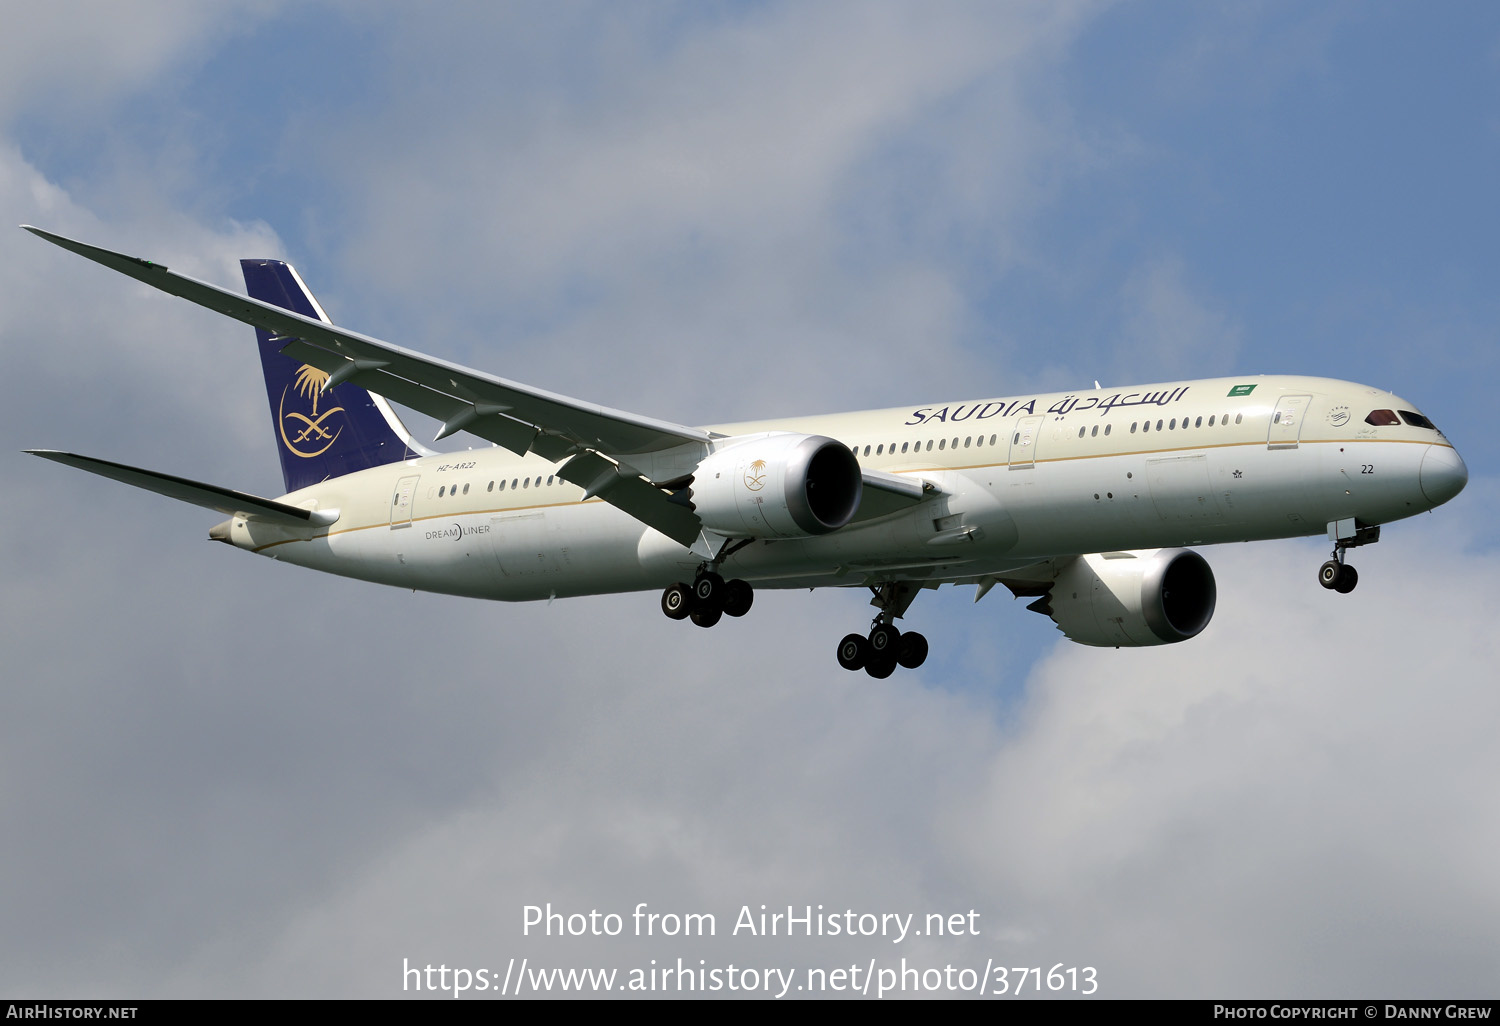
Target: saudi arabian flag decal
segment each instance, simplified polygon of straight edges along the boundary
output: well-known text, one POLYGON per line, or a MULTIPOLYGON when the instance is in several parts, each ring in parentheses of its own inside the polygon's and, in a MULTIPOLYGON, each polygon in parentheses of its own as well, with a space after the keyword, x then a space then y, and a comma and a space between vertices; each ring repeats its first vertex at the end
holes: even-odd
POLYGON ((1256 386, 1255 384, 1240 384, 1232 387, 1228 393, 1228 397, 1238 397, 1250 395, 1256 386))

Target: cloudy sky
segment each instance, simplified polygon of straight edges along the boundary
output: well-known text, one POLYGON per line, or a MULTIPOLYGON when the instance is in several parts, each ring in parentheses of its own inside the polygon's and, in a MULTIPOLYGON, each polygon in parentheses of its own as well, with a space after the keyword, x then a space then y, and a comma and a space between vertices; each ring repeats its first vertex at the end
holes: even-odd
POLYGON ((205 542, 215 516, 19 454, 25 446, 76 450, 269 495, 280 482, 250 330, 138 286, 12 228, 0 229, 0 467, 9 501, 0 517, 0 995, 397 997, 405 961, 503 973, 512 957, 536 967, 876 967, 1092 966, 1105 996, 1493 996, 1500 939, 1500 769, 1493 505, 1500 499, 1493 407, 1500 325, 1500 14, 1491 3, 950 3, 65 4, 7 0, 0 42, 0 210, 9 218, 148 257, 235 288, 242 255, 291 259, 336 321, 391 341, 619 408, 692 424, 1220 374, 1307 372, 1395 389, 1444 427, 1471 467, 1464 495, 1356 553, 1362 587, 1344 598, 1316 586, 1323 541, 1210 548, 1221 604, 1204 636, 1160 651, 1087 651, 999 592, 974 606, 970 588, 925 595, 907 617, 935 646, 927 665, 880 682, 836 667, 834 643, 869 620, 859 592, 762 593, 748 618, 704 632, 662 618, 654 593, 514 607, 411 593, 311 574, 205 542), (980 912, 978 937, 909 939, 732 937, 741 906, 887 913, 980 912), (715 914, 719 933, 708 939, 525 937, 524 906, 715 914))

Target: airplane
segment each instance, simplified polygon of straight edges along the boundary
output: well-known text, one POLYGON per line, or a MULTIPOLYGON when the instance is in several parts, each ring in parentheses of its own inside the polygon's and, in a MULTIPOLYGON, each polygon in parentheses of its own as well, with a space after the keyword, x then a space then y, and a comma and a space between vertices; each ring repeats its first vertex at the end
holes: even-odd
POLYGON ((240 549, 313 569, 409 589, 511 601, 660 589, 663 613, 705 627, 749 613, 756 588, 868 587, 877 612, 867 633, 849 633, 836 646, 839 665, 878 678, 922 665, 929 652, 924 635, 896 627, 922 589, 974 584, 976 602, 1000 583, 1076 643, 1119 648, 1182 642, 1200 634, 1213 616, 1218 590, 1208 561, 1187 546, 1326 534, 1334 549, 1317 573, 1323 588, 1348 594, 1359 580, 1346 550, 1379 540, 1381 525, 1433 509, 1460 493, 1469 473, 1452 443, 1412 404, 1384 390, 1327 378, 1258 375, 1007 397, 694 428, 603 407, 433 358, 334 325, 290 264, 265 258, 241 261, 248 296, 170 271, 165 265, 21 226, 48 241, 151 286, 255 327, 287 493, 272 499, 91 457, 49 450, 27 452, 227 515, 208 536, 240 549), (393 401, 442 422, 433 441, 463 431, 493 444, 464 452, 437 452, 416 440, 391 407, 393 401))

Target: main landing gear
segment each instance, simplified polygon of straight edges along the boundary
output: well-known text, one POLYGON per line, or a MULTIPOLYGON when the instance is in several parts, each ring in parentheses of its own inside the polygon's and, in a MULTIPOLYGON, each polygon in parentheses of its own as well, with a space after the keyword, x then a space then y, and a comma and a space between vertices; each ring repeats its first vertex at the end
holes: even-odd
POLYGON ((726 581, 716 571, 705 569, 699 573, 691 585, 680 582, 672 584, 664 590, 661 601, 663 612, 670 618, 678 620, 690 618, 698 626, 707 628, 716 625, 723 615, 738 617, 745 615, 753 604, 753 589, 747 582, 737 579, 726 581))
POLYGON ((893 582, 871 588, 875 596, 871 603, 881 609, 873 621, 868 637, 850 633, 839 642, 837 653, 838 663, 847 670, 856 671, 862 668, 871 676, 877 678, 890 677, 897 665, 912 669, 922 666, 929 652, 928 640, 918 632, 901 632, 892 621, 902 615, 916 595, 917 587, 907 582, 893 582))

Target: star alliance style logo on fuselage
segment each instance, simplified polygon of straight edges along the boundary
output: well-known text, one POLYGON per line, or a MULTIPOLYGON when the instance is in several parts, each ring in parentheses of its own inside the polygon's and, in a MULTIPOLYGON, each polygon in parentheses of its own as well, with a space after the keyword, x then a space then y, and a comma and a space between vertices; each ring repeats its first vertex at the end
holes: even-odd
MULTIPOLYGON (((329 378, 329 374, 304 363, 298 370, 293 383, 284 389, 278 413, 278 422, 281 438, 287 449, 299 457, 308 458, 319 456, 334 444, 345 426, 342 422, 337 422, 337 430, 331 431, 326 423, 332 415, 344 412, 344 408, 336 406, 320 412, 318 407, 323 385, 329 378), (287 410, 287 402, 294 385, 297 395, 310 401, 310 414, 301 410, 287 410), (289 420, 291 424, 290 434, 288 428, 289 420)), ((298 405, 295 397, 292 404, 298 405)))
POLYGON ((767 463, 763 460, 756 460, 750 464, 744 476, 744 484, 749 491, 758 491, 763 488, 766 476, 765 469, 767 463))

